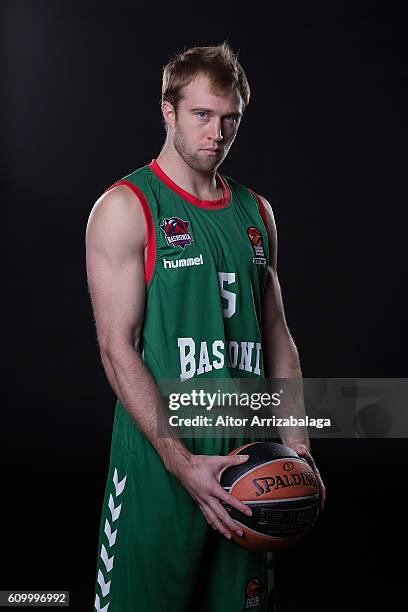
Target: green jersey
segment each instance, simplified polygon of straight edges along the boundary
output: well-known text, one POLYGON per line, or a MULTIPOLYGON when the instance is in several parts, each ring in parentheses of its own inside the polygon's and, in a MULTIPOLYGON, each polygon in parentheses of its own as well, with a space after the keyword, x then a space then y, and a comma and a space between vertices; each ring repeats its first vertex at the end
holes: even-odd
POLYGON ((142 203, 147 226, 146 303, 140 345, 144 362, 156 381, 167 378, 185 380, 195 377, 215 377, 222 378, 263 376, 261 333, 261 300, 266 280, 268 261, 268 241, 262 204, 255 194, 229 177, 217 174, 217 182, 223 192, 223 197, 215 201, 201 201, 175 185, 154 160, 150 164, 134 171, 115 184, 125 184, 137 194, 142 203))
MULTIPOLYGON (((159 386, 161 379, 196 380, 212 377, 220 378, 263 377, 261 334, 261 301, 267 275, 268 241, 260 200, 249 190, 226 176, 217 175, 217 181, 224 194, 218 201, 203 201, 182 190, 169 179, 154 161, 114 183, 126 185, 136 193, 142 205, 147 228, 146 297, 140 348, 144 363, 159 386)), ((237 547, 210 528, 197 504, 180 483, 166 468, 157 452, 118 399, 116 406, 109 467, 100 525, 94 608, 98 612, 174 612, 244 612, 249 608, 264 612, 274 611, 273 572, 266 554, 237 547)), ((226 436, 185 439, 185 443, 192 453, 203 455, 223 455, 252 440, 232 437, 226 436)))

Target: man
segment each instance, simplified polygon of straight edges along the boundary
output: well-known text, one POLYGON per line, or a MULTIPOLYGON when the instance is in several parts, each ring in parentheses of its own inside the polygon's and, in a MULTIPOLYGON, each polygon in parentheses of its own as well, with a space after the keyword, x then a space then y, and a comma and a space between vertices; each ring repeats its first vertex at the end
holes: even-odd
MULTIPOLYGON (((242 536, 240 525, 232 520, 221 501, 249 515, 248 508, 225 491, 218 482, 222 470, 243 460, 226 454, 245 441, 230 437, 189 440, 157 436, 157 418, 160 401, 158 387, 161 379, 191 379, 245 377, 301 377, 298 354, 286 324, 276 269, 276 229, 270 204, 250 190, 217 172, 236 136, 250 93, 247 77, 230 47, 225 43, 219 46, 193 48, 175 57, 163 70, 162 108, 167 135, 159 157, 111 186, 97 201, 89 217, 86 237, 88 277, 102 361, 107 377, 117 397, 109 471, 102 514, 98 552, 95 609, 113 612, 236 612, 253 607, 263 611, 273 610, 273 595, 268 596, 268 555, 248 551, 229 542, 232 530, 242 536)), ((305 430, 297 430, 281 440, 307 458, 318 476, 305 430)), ((325 492, 319 477, 322 501, 325 492)))

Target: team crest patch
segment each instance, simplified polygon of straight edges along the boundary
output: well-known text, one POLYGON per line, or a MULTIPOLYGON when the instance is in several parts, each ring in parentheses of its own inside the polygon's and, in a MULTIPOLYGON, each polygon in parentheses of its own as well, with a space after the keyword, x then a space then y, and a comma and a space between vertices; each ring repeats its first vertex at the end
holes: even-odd
POLYGON ((247 232, 248 236, 251 242, 255 257, 253 259, 253 263, 258 264, 265 264, 266 260, 263 247, 261 231, 256 227, 248 227, 247 232))
POLYGON ((245 609, 251 609, 260 606, 260 601, 261 581, 257 578, 253 578, 247 582, 245 589, 245 598, 246 600, 245 609))
POLYGON ((168 244, 174 247, 179 247, 182 249, 191 244, 193 240, 191 234, 188 230, 189 222, 176 217, 164 218, 160 224, 160 227, 164 233, 168 244))

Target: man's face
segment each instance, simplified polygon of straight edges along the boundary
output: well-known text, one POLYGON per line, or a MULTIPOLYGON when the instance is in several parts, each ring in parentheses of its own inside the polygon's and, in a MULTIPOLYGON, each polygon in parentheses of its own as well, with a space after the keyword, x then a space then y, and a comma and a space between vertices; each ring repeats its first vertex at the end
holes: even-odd
POLYGON ((236 136, 242 114, 243 104, 242 98, 237 88, 215 93, 208 78, 204 75, 198 75, 182 92, 182 97, 178 104, 174 128, 171 134, 174 146, 181 158, 193 169, 199 172, 207 173, 215 171, 225 158, 236 136))

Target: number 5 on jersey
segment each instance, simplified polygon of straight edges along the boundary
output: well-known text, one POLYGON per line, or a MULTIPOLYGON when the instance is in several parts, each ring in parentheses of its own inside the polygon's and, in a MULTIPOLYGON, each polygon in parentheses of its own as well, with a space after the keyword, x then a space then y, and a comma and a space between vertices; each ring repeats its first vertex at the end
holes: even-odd
POLYGON ((228 285, 235 283, 236 277, 235 273, 222 272, 218 272, 219 283, 220 287, 220 291, 221 297, 225 299, 227 303, 227 307, 223 306, 223 314, 224 318, 229 318, 233 316, 236 311, 236 294, 224 288, 225 283, 228 285))

